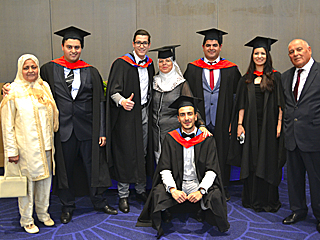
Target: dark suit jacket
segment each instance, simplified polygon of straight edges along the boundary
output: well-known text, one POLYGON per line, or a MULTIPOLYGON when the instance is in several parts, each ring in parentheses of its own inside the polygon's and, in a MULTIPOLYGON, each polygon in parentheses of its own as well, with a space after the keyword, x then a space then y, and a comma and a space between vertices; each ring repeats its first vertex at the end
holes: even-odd
POLYGON ((61 141, 64 142, 68 140, 74 130, 76 136, 78 140, 83 141, 92 139, 92 98, 93 100, 92 91, 92 81, 90 72, 90 68, 81 68, 80 71, 81 84, 77 95, 75 99, 73 99, 67 87, 64 75, 64 68, 58 65, 54 65, 54 75, 55 83, 54 81, 56 96, 56 102, 59 108, 60 118, 60 131, 61 141))
POLYGON ((292 90, 292 85, 294 73, 296 68, 294 67, 285 72, 282 76, 282 82, 286 106, 285 109, 285 114, 283 119, 284 123, 285 145, 288 150, 293 151, 297 146, 301 151, 310 152, 320 151, 320 78, 320 65, 317 61, 312 66, 299 99, 296 103, 292 90))
MULTIPOLYGON (((81 81, 81 85, 76 98, 73 100, 65 82, 63 66, 50 62, 43 65, 40 71, 42 79, 48 82, 59 110, 59 131, 55 133, 55 150, 56 172, 56 176, 54 180, 54 189, 58 189, 68 188, 68 181, 65 166, 65 162, 69 159, 64 159, 61 142, 68 140, 73 129, 79 141, 92 139, 92 187, 100 187, 103 192, 103 188, 112 185, 109 175, 108 167, 105 154, 106 148, 99 146, 98 141, 99 137, 105 136, 105 106, 105 98, 103 92, 103 88, 102 79, 97 69, 93 67, 84 68, 80 70, 81 81)), ((77 176, 81 179, 84 175, 77 176)))

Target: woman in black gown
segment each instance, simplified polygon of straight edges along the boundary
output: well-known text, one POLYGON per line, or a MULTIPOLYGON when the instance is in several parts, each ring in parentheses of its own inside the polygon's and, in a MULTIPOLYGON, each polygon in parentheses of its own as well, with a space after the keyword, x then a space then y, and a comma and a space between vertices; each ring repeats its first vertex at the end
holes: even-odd
POLYGON ((245 45, 253 48, 250 63, 247 73, 243 76, 239 82, 237 93, 236 112, 237 127, 232 128, 237 130, 237 135, 238 139, 242 134, 246 137, 243 144, 240 167, 241 166, 240 178, 243 182, 242 203, 244 207, 253 209, 256 211, 277 212, 281 205, 279 199, 278 186, 281 180, 281 169, 283 165, 283 143, 281 134, 283 101, 281 82, 281 74, 273 69, 269 46, 278 40, 261 37, 257 37, 245 45))

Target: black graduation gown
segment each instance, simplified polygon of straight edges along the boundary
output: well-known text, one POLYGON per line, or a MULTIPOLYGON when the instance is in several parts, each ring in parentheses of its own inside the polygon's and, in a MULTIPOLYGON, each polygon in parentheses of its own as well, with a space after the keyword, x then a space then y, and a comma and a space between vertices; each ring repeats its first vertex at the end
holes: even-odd
MULTIPOLYGON (((229 125, 231 121, 231 117, 234 103, 234 95, 236 92, 238 82, 241 76, 237 66, 234 66, 229 68, 220 69, 221 78, 220 81, 220 87, 217 107, 215 129, 214 137, 216 141, 219 162, 224 186, 228 186, 230 177, 230 166, 226 164, 227 162, 227 156, 229 145, 229 125)), ((204 99, 203 87, 202 78, 203 68, 194 65, 189 63, 185 72, 184 76, 187 80, 194 95, 194 96, 199 98, 204 99)), ((202 117, 206 121, 205 112, 205 106, 203 100, 198 107, 202 117)))
MULTIPOLYGON (((101 193, 111 186, 112 184, 109 173, 108 165, 106 159, 106 147, 100 147, 96 141, 92 141, 92 172, 91 187, 98 187, 98 193, 101 193)), ((92 105, 93 112, 92 127, 92 139, 98 140, 100 136, 100 103, 105 101, 103 90, 102 78, 97 69, 89 66, 90 70, 93 89, 92 95, 93 97, 92 105)), ((64 189, 68 188, 68 183, 65 165, 65 161, 63 155, 60 138, 60 133, 58 130, 54 136, 55 151, 56 171, 56 175, 53 179, 53 189, 56 194, 58 189, 64 189)), ((74 180, 77 197, 88 193, 89 195, 88 188, 82 185, 87 185, 85 170, 81 164, 75 166, 75 169, 74 180)), ((40 73, 43 80, 47 81, 50 86, 54 98, 56 97, 54 85, 54 65, 63 68, 63 67, 52 62, 44 64, 41 68, 40 73)))
POLYGON ((228 163, 236 166, 241 167, 240 175, 240 179, 244 180, 244 186, 242 199, 244 207, 250 207, 257 211, 277 211, 281 205, 279 201, 278 188, 282 175, 282 168, 285 162, 285 152, 282 132, 279 138, 276 138, 278 120, 279 108, 284 109, 284 102, 281 83, 281 74, 278 72, 274 72, 274 89, 272 92, 264 91, 264 102, 261 127, 258 126, 257 115, 256 96, 254 83, 247 84, 245 76, 241 78, 237 91, 237 96, 234 115, 232 123, 232 131, 228 159, 228 163), (237 132, 238 114, 240 109, 245 109, 243 122, 243 126, 245 130, 245 141, 242 147, 236 139, 237 132), (258 131, 260 131, 260 140, 258 137, 258 131))
POLYGON ((107 109, 107 157, 110 169, 111 177, 119 182, 130 183, 142 183, 146 182, 146 174, 153 177, 154 167, 152 140, 152 96, 151 92, 152 88, 152 81, 154 73, 154 66, 152 62, 147 68, 149 77, 149 105, 148 132, 148 139, 147 156, 145 161, 144 153, 142 129, 141 99, 140 90, 140 85, 138 69, 122 59, 118 58, 112 65, 108 80, 106 101, 107 109), (117 92, 127 99, 134 92, 133 101, 136 103, 131 111, 124 110, 123 107, 117 107, 111 96, 117 92))
MULTIPOLYGON (((147 201, 138 219, 137 226, 153 226, 158 232, 158 236, 164 235, 161 225, 161 210, 177 206, 178 202, 174 200, 170 193, 167 192, 162 182, 160 172, 165 169, 171 170, 176 183, 177 189, 182 190, 183 172, 183 148, 171 135, 167 134, 162 145, 162 152, 153 180, 153 185, 147 201)), ((222 183, 220 170, 218 162, 218 157, 216 153, 216 145, 213 137, 208 137, 203 141, 194 146, 196 170, 199 182, 201 182, 204 176, 206 171, 210 170, 214 171, 217 175, 213 184, 208 190, 208 194, 204 195, 204 206, 210 209, 205 211, 205 219, 209 224, 217 226, 220 231, 224 232, 228 230, 230 226, 227 217, 227 207, 222 183)), ((188 212, 190 205, 195 205, 192 203, 186 202, 180 205, 185 210, 182 212, 188 212)))

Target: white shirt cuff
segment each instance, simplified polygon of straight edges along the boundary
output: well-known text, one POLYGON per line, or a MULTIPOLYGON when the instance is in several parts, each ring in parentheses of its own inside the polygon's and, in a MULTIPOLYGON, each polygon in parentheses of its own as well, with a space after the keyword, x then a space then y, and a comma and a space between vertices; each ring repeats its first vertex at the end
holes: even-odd
POLYGON ((199 188, 201 188, 205 189, 206 193, 207 193, 208 190, 212 185, 216 177, 216 173, 215 173, 212 171, 208 171, 206 172, 204 177, 199 185, 199 188))
POLYGON ((172 175, 171 170, 163 170, 159 173, 161 174, 162 181, 166 190, 166 191, 170 193, 170 188, 172 188, 172 187, 177 189, 176 184, 172 175))

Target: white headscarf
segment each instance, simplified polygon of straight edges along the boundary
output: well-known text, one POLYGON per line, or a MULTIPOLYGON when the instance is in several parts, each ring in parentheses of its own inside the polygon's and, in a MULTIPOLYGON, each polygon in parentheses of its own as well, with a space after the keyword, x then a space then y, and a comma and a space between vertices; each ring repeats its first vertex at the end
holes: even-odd
POLYGON ((18 60, 18 67, 16 77, 14 81, 25 80, 22 73, 23 67, 23 66, 25 62, 26 61, 30 59, 30 60, 34 61, 37 66, 38 70, 38 76, 36 81, 40 79, 40 73, 39 62, 37 58, 34 55, 30 54, 25 54, 21 56, 20 57, 18 60))
MULTIPOLYGON (((174 58, 170 57, 171 62, 173 63, 173 67, 171 71, 168 73, 164 73, 160 71, 158 75, 154 76, 153 87, 153 89, 158 91, 161 92, 167 92, 171 91, 186 80, 184 79, 180 69, 177 63, 172 59, 174 58)), ((159 58, 158 60, 158 67, 159 65, 159 58)))
POLYGON ((1 109, 5 105, 7 101, 16 98, 21 98, 32 95, 38 100, 38 102, 47 106, 51 106, 53 117, 54 126, 53 127, 54 131, 58 131, 59 123, 58 119, 59 113, 54 100, 50 89, 48 84, 44 84, 40 76, 40 72, 39 63, 38 59, 32 54, 23 54, 18 60, 18 67, 16 77, 14 81, 16 83, 21 87, 12 94, 9 93, 1 102, 1 109), (30 82, 24 79, 22 71, 24 63, 29 59, 35 62, 37 66, 38 70, 38 74, 37 78, 34 82, 30 82))

